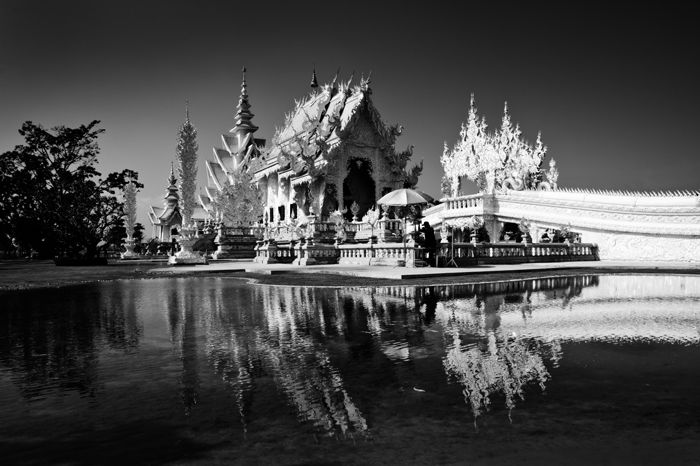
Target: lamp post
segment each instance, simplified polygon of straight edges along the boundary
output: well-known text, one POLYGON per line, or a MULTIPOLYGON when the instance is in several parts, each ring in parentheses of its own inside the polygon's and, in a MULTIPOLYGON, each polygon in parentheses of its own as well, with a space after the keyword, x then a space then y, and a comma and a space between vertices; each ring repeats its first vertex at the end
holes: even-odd
POLYGON ((450 244, 450 260, 446 265, 446 267, 452 266, 453 267, 459 267, 454 259, 454 226, 447 224, 447 226, 451 231, 452 232, 450 244))

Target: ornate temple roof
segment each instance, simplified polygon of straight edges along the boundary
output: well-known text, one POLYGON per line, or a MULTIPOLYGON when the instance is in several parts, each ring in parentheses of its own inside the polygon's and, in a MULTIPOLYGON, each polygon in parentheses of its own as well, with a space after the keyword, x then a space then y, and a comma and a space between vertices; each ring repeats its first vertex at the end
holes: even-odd
POLYGON ((313 91, 306 97, 297 101, 293 110, 286 115, 284 125, 276 131, 270 150, 263 154, 251 168, 257 177, 282 169, 285 174, 286 163, 280 166, 279 158, 294 141, 309 137, 311 130, 324 136, 324 141, 330 150, 337 146, 351 130, 362 110, 366 110, 373 126, 382 139, 389 145, 394 143, 396 136, 395 130, 385 125, 370 98, 371 90, 369 86, 369 79, 363 79, 359 85, 351 85, 352 78, 347 82, 338 84, 336 80, 313 91))
MULTIPOLYGON (((207 185, 200 197, 200 203, 207 211, 211 211, 212 202, 216 195, 239 170, 246 168, 256 181, 270 173, 278 173, 280 177, 289 178, 293 185, 309 180, 306 165, 299 163, 301 156, 291 148, 300 142, 305 143, 324 144, 324 154, 332 157, 331 152, 352 134, 358 121, 366 120, 378 136, 380 146, 392 147, 401 131, 398 127, 385 125, 371 99, 370 79, 363 77, 358 85, 352 85, 352 78, 342 83, 335 77, 331 83, 318 86, 314 70, 310 94, 295 102, 294 108, 286 115, 282 127, 277 129, 269 148, 265 150, 265 140, 253 138, 253 134, 258 128, 253 124, 244 72, 234 127, 221 137, 222 147, 213 148, 213 160, 206 161, 207 185)), ((321 154, 314 159, 317 168, 328 162, 321 154)))

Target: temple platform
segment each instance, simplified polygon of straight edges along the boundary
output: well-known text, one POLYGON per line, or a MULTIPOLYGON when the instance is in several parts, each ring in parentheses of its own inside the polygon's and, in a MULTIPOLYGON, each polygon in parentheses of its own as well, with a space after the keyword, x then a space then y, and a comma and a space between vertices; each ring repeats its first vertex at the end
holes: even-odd
POLYGON ((428 267, 416 268, 330 264, 302 266, 287 264, 262 264, 249 261, 214 261, 207 265, 170 267, 150 269, 150 273, 195 274, 222 274, 240 272, 269 275, 278 275, 290 273, 300 273, 333 274, 369 278, 401 280, 405 279, 471 276, 482 274, 515 273, 548 271, 565 273, 567 270, 582 269, 593 272, 606 273, 618 272, 642 273, 700 273, 700 264, 685 262, 623 261, 591 261, 480 265, 468 267, 450 268, 438 268, 428 267))

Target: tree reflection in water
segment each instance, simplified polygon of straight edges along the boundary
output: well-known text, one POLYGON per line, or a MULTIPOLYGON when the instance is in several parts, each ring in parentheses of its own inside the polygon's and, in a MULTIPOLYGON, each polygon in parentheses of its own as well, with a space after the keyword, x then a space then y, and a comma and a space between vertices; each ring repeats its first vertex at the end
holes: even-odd
POLYGON ((561 356, 561 347, 557 341, 546 343, 532 339, 524 340, 516 336, 506 339, 499 335, 500 332, 492 331, 487 334, 486 349, 477 344, 464 346, 457 331, 453 332, 453 347, 448 351, 443 361, 444 366, 448 375, 455 378, 463 387, 463 393, 465 400, 470 407, 475 419, 484 411, 489 409, 491 397, 500 392, 505 398, 505 405, 509 412, 514 408, 517 398, 524 399, 523 388, 531 382, 536 382, 544 392, 545 384, 550 377, 543 356, 549 354, 558 360, 561 356))
POLYGON ((197 323, 195 317, 197 306, 191 293, 187 293, 183 286, 170 289, 167 295, 167 305, 169 325, 172 343, 182 363, 182 368, 180 380, 180 395, 185 411, 185 415, 190 415, 192 410, 198 402, 200 383, 197 356, 198 349, 197 345, 196 330, 197 323))
POLYGON ((531 298, 533 292, 543 291, 549 300, 562 299, 561 307, 567 307, 573 298, 580 295, 583 287, 597 284, 597 277, 584 276, 580 277, 565 277, 486 284, 466 285, 442 291, 454 296, 437 304, 435 318, 453 338, 442 361, 447 375, 460 384, 465 401, 473 413, 475 429, 477 417, 490 408, 492 397, 502 396, 510 417, 518 399, 524 400, 524 389, 530 384, 537 384, 543 392, 551 376, 546 363, 556 367, 562 356, 561 345, 558 340, 548 340, 533 337, 523 338, 515 333, 507 334, 500 328, 500 317, 502 313, 518 313, 526 320, 533 312, 531 298), (459 334, 465 334, 464 340, 459 334))
MULTIPOLYGON (((580 276, 517 281, 421 288, 402 288, 398 287, 378 288, 371 298, 378 302, 400 298, 412 299, 426 326, 437 323, 446 337, 443 364, 447 376, 461 385, 465 401, 472 411, 475 427, 477 418, 490 407, 492 397, 503 396, 505 406, 510 414, 518 399, 524 399, 525 388, 531 384, 537 384, 543 392, 551 376, 547 364, 556 367, 562 356, 561 344, 558 339, 524 338, 514 333, 507 335, 500 327, 501 313, 519 313, 524 320, 532 316, 533 308, 531 300, 533 292, 542 292, 548 301, 561 300, 561 307, 568 307, 572 299, 580 295, 584 287, 598 285, 597 276, 580 276)), ((382 334, 382 321, 378 314, 369 313, 368 326, 376 339, 382 334)), ((374 309, 382 310, 382 305, 373 305, 374 309)), ((406 358, 410 354, 406 347, 406 358)))
POLYGON ((9 369, 24 398, 30 401, 42 399, 52 392, 75 391, 82 396, 93 397, 98 387, 98 368, 100 351, 107 349, 123 353, 132 353, 138 347, 142 332, 134 297, 139 291, 132 289, 124 290, 110 284, 95 284, 75 288, 67 292, 61 289, 22 291, 3 295, 3 310, 0 314, 0 365, 9 369))

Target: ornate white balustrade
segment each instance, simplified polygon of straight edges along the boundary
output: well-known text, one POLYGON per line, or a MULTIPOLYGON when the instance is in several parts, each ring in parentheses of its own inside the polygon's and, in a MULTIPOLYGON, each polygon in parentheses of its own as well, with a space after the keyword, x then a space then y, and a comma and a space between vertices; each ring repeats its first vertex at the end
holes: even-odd
POLYGON ((484 195, 480 194, 475 194, 473 195, 462 196, 445 200, 445 207, 443 213, 445 218, 480 215, 485 213, 484 209, 485 205, 484 199, 484 195))
POLYGON ((358 242, 368 242, 371 236, 374 236, 380 243, 385 242, 401 242, 403 239, 403 221, 400 219, 392 219, 385 216, 379 219, 374 227, 368 223, 364 222, 351 222, 347 224, 350 228, 348 229, 355 232, 353 239, 358 242))
POLYGON ((559 229, 566 228, 581 235, 584 242, 598 244, 600 259, 677 261, 700 262, 700 194, 696 192, 656 193, 637 193, 581 190, 527 191, 511 191, 502 193, 481 194, 445 199, 442 205, 427 211, 426 219, 435 227, 445 220, 470 217, 476 215, 484 219, 490 237, 497 236, 504 221, 518 223, 524 219, 529 223, 532 237, 537 238, 546 229, 559 229))
POLYGON ((342 244, 338 246, 339 256, 338 263, 349 265, 378 265, 401 266, 412 267, 425 266, 425 250, 411 242, 405 244, 395 243, 342 244))
POLYGON ((265 230, 264 226, 258 225, 251 225, 249 226, 219 226, 217 230, 219 235, 230 236, 253 236, 257 238, 262 238, 265 230))
POLYGON ((465 266, 486 263, 519 263, 542 262, 571 261, 597 260, 597 245, 591 244, 577 243, 573 244, 559 243, 555 244, 549 243, 536 243, 532 244, 516 243, 498 243, 494 244, 484 243, 477 244, 469 243, 455 243, 454 245, 442 244, 439 253, 439 263, 445 265, 453 258, 455 263, 449 265, 465 266))

